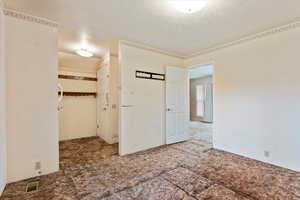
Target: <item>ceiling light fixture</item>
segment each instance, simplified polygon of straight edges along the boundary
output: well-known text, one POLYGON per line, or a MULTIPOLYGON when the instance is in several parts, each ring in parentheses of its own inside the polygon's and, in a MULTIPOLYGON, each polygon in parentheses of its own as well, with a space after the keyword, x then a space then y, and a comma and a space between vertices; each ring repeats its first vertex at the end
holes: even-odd
POLYGON ((175 9, 181 12, 190 14, 193 13, 197 12, 201 10, 207 5, 207 1, 205 0, 175 0, 170 2, 175 8, 175 9))
POLYGON ((84 57, 92 57, 93 55, 94 54, 88 51, 86 50, 88 49, 79 49, 81 50, 77 50, 76 53, 81 56, 84 57))

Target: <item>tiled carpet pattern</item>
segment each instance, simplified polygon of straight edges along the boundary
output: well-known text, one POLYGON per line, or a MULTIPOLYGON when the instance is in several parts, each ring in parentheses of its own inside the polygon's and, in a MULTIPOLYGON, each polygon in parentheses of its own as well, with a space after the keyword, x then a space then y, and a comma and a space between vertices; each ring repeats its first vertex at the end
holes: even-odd
POLYGON ((108 145, 100 139, 95 137, 63 142, 60 143, 60 172, 7 185, 1 200, 28 200, 110 200, 300 200, 300 173, 277 167, 228 153, 212 149, 210 144, 197 140, 161 147, 130 155, 121 157, 117 155, 117 145, 108 145), (40 188, 38 192, 25 194, 26 183, 34 180, 40 181, 40 188))

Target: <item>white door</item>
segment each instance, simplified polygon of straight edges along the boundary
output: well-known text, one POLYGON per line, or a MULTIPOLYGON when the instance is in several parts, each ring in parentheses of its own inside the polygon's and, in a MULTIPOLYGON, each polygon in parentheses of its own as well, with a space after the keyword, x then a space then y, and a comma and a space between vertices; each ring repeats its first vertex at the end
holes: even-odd
POLYGON ((151 68, 147 66, 143 68, 139 66, 129 65, 123 65, 121 68, 121 87, 120 132, 120 155, 124 155, 160 146, 165 144, 165 82, 160 80, 156 80, 137 78, 135 76, 137 70, 147 71, 159 73, 164 73, 164 69, 158 68, 151 68))
POLYGON ((188 73, 187 69, 176 67, 167 67, 166 70, 166 143, 169 144, 175 143, 187 140, 189 139, 188 129, 189 115, 189 80, 188 73))

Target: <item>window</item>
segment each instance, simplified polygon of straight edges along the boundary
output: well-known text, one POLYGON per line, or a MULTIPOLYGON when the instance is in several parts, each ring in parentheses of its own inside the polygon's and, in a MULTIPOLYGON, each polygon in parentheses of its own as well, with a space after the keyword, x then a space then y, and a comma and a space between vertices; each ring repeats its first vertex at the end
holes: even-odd
POLYGON ((204 85, 198 85, 196 86, 196 90, 197 106, 197 116, 200 117, 204 117, 204 96, 205 98, 204 89, 204 85))

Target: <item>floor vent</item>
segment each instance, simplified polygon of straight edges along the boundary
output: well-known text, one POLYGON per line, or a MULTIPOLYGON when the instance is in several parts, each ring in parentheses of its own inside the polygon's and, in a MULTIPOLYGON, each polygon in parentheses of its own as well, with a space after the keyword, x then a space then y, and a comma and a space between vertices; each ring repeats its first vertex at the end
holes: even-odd
POLYGON ((26 191, 28 193, 30 193, 38 191, 39 186, 39 182, 31 182, 27 184, 26 191))

